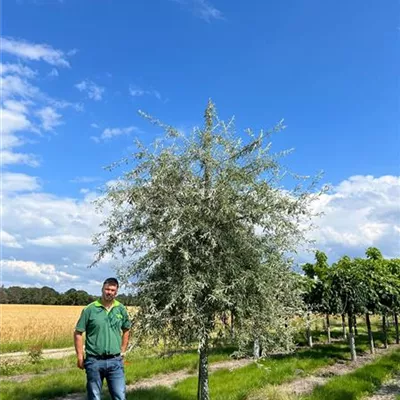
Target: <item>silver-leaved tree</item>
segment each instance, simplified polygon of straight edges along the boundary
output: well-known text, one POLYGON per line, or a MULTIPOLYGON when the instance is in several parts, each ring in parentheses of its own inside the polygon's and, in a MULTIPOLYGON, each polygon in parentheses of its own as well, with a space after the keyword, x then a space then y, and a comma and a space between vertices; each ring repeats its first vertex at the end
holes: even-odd
POLYGON ((108 214, 103 223, 103 231, 93 239, 98 248, 96 263, 109 254, 121 260, 119 273, 132 285, 138 304, 138 311, 134 317, 134 337, 168 338, 187 344, 197 340, 199 353, 198 399, 209 400, 208 373, 208 349, 217 318, 228 311, 235 316, 235 334, 240 344, 254 344, 255 353, 273 346, 287 347, 290 319, 299 308, 299 296, 296 280, 287 257, 305 238, 305 232, 310 224, 310 203, 318 196, 313 180, 306 189, 301 183, 288 191, 279 186, 284 173, 278 159, 288 153, 271 154, 269 139, 272 133, 283 129, 282 122, 270 131, 257 134, 248 129, 245 141, 235 134, 233 120, 228 123, 218 120, 214 105, 210 100, 205 111, 204 126, 187 135, 148 116, 144 116, 165 130, 165 137, 147 148, 137 141, 137 151, 128 159, 121 161, 130 165, 129 170, 113 185, 108 188, 100 205, 108 207, 108 214))

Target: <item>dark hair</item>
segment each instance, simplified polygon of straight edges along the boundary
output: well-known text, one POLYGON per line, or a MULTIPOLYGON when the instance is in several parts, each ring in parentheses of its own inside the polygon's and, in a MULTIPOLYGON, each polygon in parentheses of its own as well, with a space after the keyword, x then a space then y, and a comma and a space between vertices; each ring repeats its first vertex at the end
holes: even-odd
POLYGON ((119 287, 119 284, 117 279, 113 277, 109 278, 107 278, 103 283, 103 287, 108 284, 109 285, 114 285, 118 287, 119 287))

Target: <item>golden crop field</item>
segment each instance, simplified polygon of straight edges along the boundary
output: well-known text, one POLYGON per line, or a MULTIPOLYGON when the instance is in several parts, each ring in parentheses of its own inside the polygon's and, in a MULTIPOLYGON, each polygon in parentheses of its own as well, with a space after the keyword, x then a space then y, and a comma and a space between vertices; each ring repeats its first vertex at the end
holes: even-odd
POLYGON ((5 304, 0 306, 0 339, 2 350, 14 350, 18 349, 17 344, 31 345, 37 344, 47 348, 64 346, 68 347, 73 345, 72 337, 74 328, 84 306, 61 306, 31 305, 19 305, 5 304))

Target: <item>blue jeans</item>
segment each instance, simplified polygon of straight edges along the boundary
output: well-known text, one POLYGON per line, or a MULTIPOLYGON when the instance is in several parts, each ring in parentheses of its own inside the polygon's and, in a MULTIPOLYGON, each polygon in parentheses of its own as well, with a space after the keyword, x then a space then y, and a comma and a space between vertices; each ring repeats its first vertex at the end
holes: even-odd
POLYGON ((126 400, 125 394, 126 392, 123 361, 121 356, 110 359, 98 359, 88 356, 85 360, 84 364, 87 377, 87 400, 101 400, 101 394, 104 377, 106 380, 112 400, 126 400))

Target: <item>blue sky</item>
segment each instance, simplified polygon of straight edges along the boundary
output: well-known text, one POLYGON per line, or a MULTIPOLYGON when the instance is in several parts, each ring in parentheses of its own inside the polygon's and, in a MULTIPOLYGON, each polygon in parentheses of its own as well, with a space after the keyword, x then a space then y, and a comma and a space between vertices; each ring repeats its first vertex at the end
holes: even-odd
POLYGON ((295 152, 285 162, 295 172, 312 175, 324 170, 323 181, 332 185, 332 191, 315 206, 326 213, 314 235, 319 247, 327 252, 332 262, 343 254, 362 255, 368 245, 379 245, 388 257, 398 256, 400 247, 399 170, 400 141, 398 120, 399 4, 393 0, 382 3, 370 0, 337 1, 303 0, 233 2, 225 0, 146 0, 139 1, 11 0, 3 3, 2 60, 2 228, 3 284, 47 285, 63 290, 73 286, 95 291, 99 282, 111 273, 110 262, 95 270, 87 270, 94 249, 88 244, 102 217, 94 212, 91 202, 98 194, 96 188, 113 178, 103 167, 127 154, 135 136, 149 143, 159 132, 137 115, 139 108, 185 131, 199 124, 208 98, 214 99, 222 119, 235 115, 237 132, 249 127, 256 129, 269 128, 284 117, 287 129, 274 138, 274 149, 295 148, 295 152))

